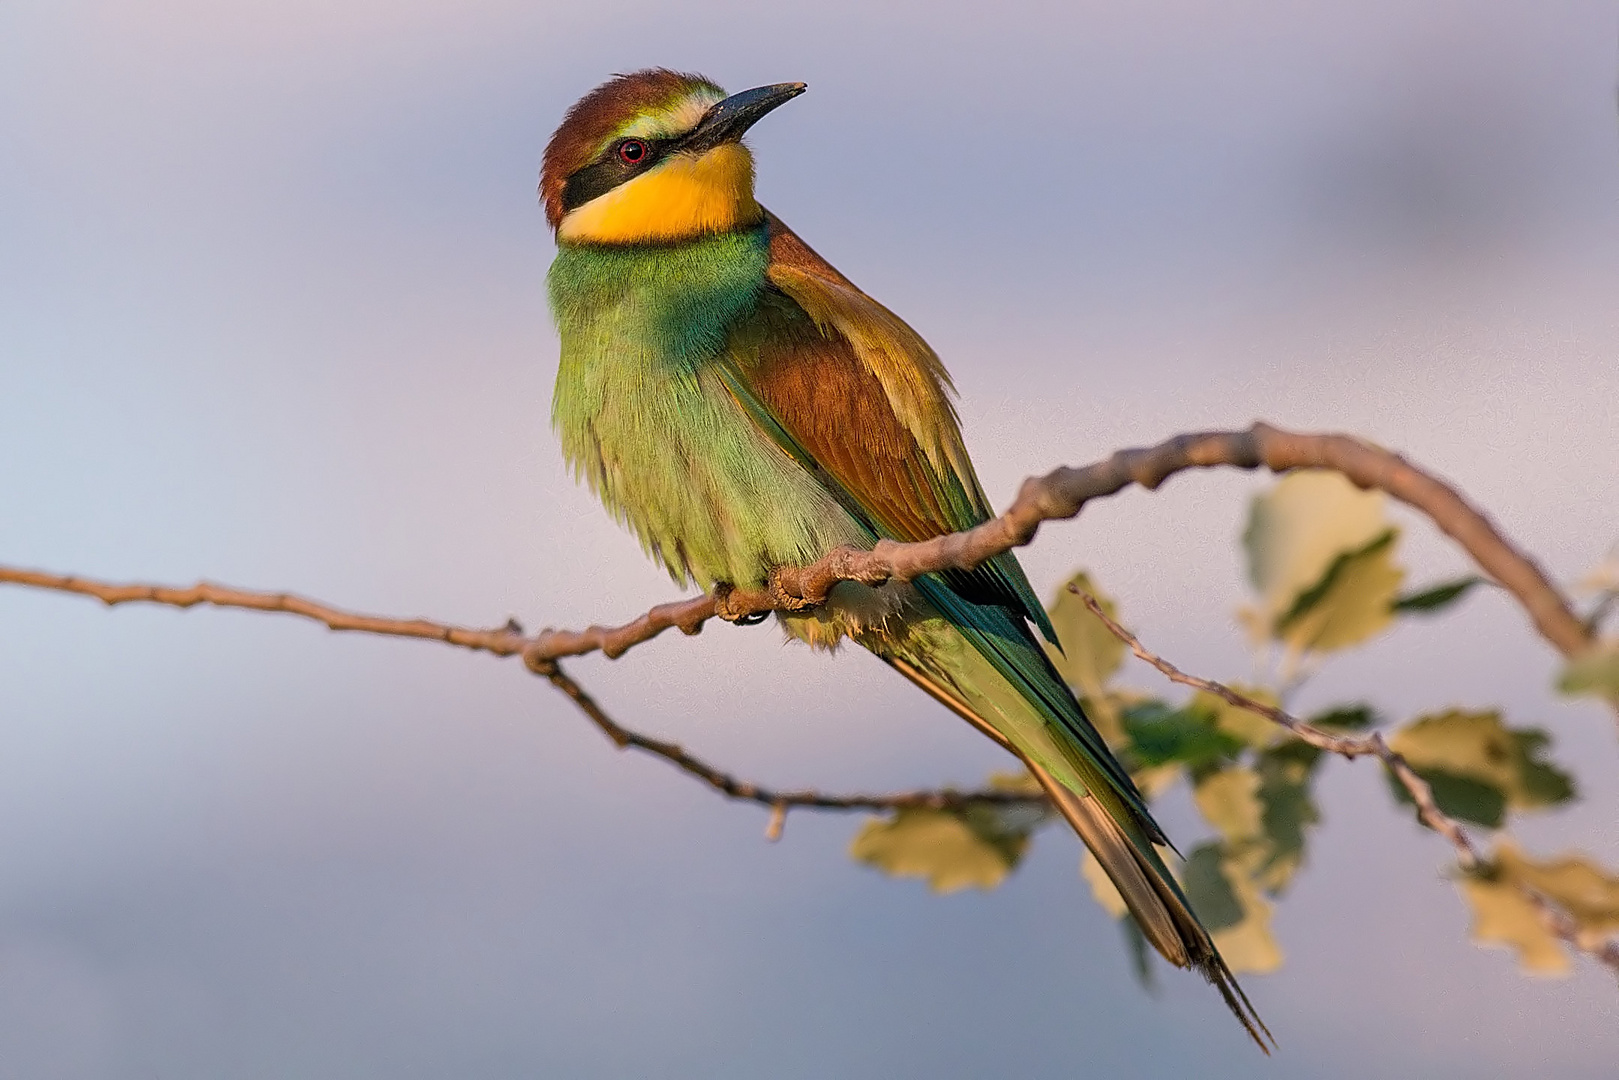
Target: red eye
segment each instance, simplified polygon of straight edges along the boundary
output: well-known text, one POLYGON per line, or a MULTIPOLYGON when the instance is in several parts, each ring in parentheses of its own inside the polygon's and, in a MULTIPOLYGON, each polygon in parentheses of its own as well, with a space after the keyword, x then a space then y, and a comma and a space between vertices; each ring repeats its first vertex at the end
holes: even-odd
POLYGON ((639 164, 647 158, 649 151, 647 143, 639 139, 628 139, 619 144, 618 151, 618 157, 625 163, 631 165, 639 164))

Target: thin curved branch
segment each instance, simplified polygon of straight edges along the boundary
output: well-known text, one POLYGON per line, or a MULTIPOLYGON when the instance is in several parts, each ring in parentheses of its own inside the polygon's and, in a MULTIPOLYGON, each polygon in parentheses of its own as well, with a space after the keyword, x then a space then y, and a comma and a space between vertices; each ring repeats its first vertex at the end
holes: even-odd
POLYGON ((187 587, 132 583, 113 583, 75 576, 0 566, 0 582, 94 597, 109 606, 143 602, 186 609, 198 605, 291 614, 318 622, 333 630, 438 641, 503 657, 521 653, 529 641, 512 621, 503 627, 483 630, 465 628, 422 619, 404 620, 356 614, 289 593, 245 590, 202 581, 187 587))
MULTIPOLYGON (((1227 703, 1262 716, 1288 730, 1293 736, 1324 751, 1352 760, 1364 755, 1379 758, 1415 802, 1419 819, 1451 843, 1460 866, 1467 871, 1478 870, 1492 861, 1457 820, 1441 811, 1430 785, 1376 732, 1363 736, 1331 733, 1279 709, 1215 681, 1187 674, 1162 657, 1146 648, 1137 637, 1109 616, 1096 598, 1071 583, 1068 588, 1106 628, 1136 655, 1173 682, 1216 695, 1227 703)), ((1520 885, 1520 891, 1538 911, 1546 928, 1566 943, 1619 973, 1619 939, 1592 942, 1582 935, 1576 921, 1541 894, 1520 885)))
POLYGON ((1365 736, 1331 733, 1297 718, 1286 711, 1250 697, 1223 684, 1186 673, 1162 657, 1148 650, 1135 635, 1109 616, 1095 597, 1072 583, 1067 590, 1080 599, 1105 627, 1137 656, 1174 682, 1213 694, 1232 705, 1256 713, 1288 730, 1293 736, 1321 750, 1353 760, 1362 756, 1376 756, 1390 769, 1414 800, 1420 819, 1449 840, 1457 851, 1459 860, 1467 870, 1479 866, 1485 859, 1460 824, 1440 811, 1429 786, 1377 732, 1365 736))
MULTIPOLYGON (((884 794, 829 794, 811 789, 774 789, 743 781, 688 753, 678 744, 648 737, 619 725, 554 661, 547 671, 539 672, 561 691, 620 749, 636 748, 666 760, 730 798, 762 804, 783 815, 786 809, 799 807, 826 810, 880 810, 913 808, 950 809, 975 804, 1044 804, 1044 795, 989 789, 961 793, 950 789, 918 790, 884 794)), ((773 821, 771 831, 779 836, 781 824, 773 821)))
MULTIPOLYGON (((612 659, 673 627, 691 636, 715 615, 733 621, 822 602, 837 582, 854 581, 875 585, 948 569, 969 569, 998 554, 1030 542, 1044 521, 1075 517, 1088 501, 1117 493, 1133 483, 1153 490, 1178 471, 1222 466, 1283 472, 1302 467, 1333 468, 1361 487, 1381 489, 1427 515, 1523 606, 1543 638, 1568 657, 1591 645, 1592 633, 1538 566, 1453 488, 1395 454, 1347 435, 1292 433, 1258 422, 1247 430, 1182 434, 1150 448, 1124 450, 1084 468, 1063 468, 1025 481, 1007 512, 968 531, 910 544, 880 541, 871 552, 842 547, 804 568, 781 568, 764 589, 719 589, 711 594, 659 605, 625 626, 547 631, 527 637, 514 622, 494 629, 472 629, 422 620, 398 620, 353 614, 291 594, 248 591, 203 582, 185 588, 140 584, 117 584, 0 566, 0 581, 93 596, 108 604, 148 602, 184 608, 198 604, 294 614, 320 622, 333 630, 434 640, 499 656, 521 655, 528 669, 553 681, 616 743, 656 753, 729 795, 770 804, 822 805, 814 799, 833 798, 828 808, 878 808, 889 796, 822 796, 813 792, 776 792, 739 781, 701 763, 671 754, 680 749, 621 730, 628 741, 613 733, 616 726, 590 700, 556 665, 558 659, 600 651, 612 659)), ((895 797, 914 801, 881 805, 926 805, 921 792, 895 797)), ((1003 793, 974 793, 947 797, 981 801, 1003 793)))
POLYGON ((823 602, 834 585, 846 580, 876 585, 946 570, 970 569, 995 556, 1031 542, 1044 521, 1074 518, 1090 500, 1114 495, 1134 483, 1152 491, 1179 471, 1226 466, 1250 470, 1262 467, 1280 473, 1305 467, 1337 470, 1358 487, 1381 490, 1421 512, 1462 547, 1482 571, 1519 602, 1542 637, 1567 658, 1590 647, 1594 635, 1542 569, 1453 487, 1398 455, 1348 435, 1295 433, 1257 422, 1247 430, 1182 434, 1150 448, 1121 450, 1105 460, 1080 468, 1063 468, 1025 480, 1014 503, 1001 515, 968 530, 916 543, 879 542, 870 552, 841 547, 806 567, 778 569, 768 587, 730 590, 661 606, 623 627, 541 632, 528 647, 524 657, 552 659, 600 650, 614 657, 674 626, 691 635, 715 615, 732 621, 777 610, 791 610, 823 602))
MULTIPOLYGON (((1540 635, 1567 657, 1589 648, 1594 635, 1540 568, 1456 490, 1395 454, 1346 435, 1293 433, 1256 422, 1249 430, 1183 434, 1151 448, 1120 451, 1101 463, 1027 479, 1007 512, 971 530, 909 545, 882 540, 871 552, 842 547, 807 567, 779 569, 765 589, 730 590, 657 606, 626 626, 544 631, 529 638, 515 622, 484 631, 423 620, 400 620, 354 614, 291 594, 241 590, 204 582, 185 588, 106 582, 0 566, 0 582, 93 596, 108 604, 147 602, 182 608, 199 605, 288 613, 319 622, 333 630, 433 640, 499 656, 521 655, 527 669, 550 680, 620 749, 633 748, 662 758, 728 797, 771 807, 767 837, 779 837, 788 807, 869 810, 1043 801, 1043 797, 999 791, 915 791, 881 795, 830 795, 813 790, 779 790, 740 780, 673 744, 619 726, 558 664, 559 658, 599 651, 612 658, 672 627, 696 635, 711 616, 735 621, 776 610, 795 610, 821 603, 842 580, 876 585, 949 569, 967 569, 1032 540, 1042 522, 1075 517, 1089 500, 1114 494, 1135 483, 1152 491, 1176 472, 1224 465, 1246 469, 1329 468, 1363 488, 1378 488, 1424 513, 1525 608, 1540 635)), ((1460 825, 1440 810, 1427 783, 1375 733, 1364 737, 1332 734, 1212 681, 1190 676, 1150 651, 1106 614, 1093 598, 1076 589, 1087 605, 1132 651, 1174 681, 1195 687, 1267 717, 1315 747, 1350 758, 1366 755, 1380 758, 1416 802, 1419 817, 1450 841, 1465 869, 1488 861, 1460 825)), ((1574 921, 1538 894, 1527 893, 1555 934, 1619 971, 1619 941, 1590 945, 1581 939, 1574 921)))
MULTIPOLYGON (((1042 803, 1045 797, 992 789, 976 791, 922 790, 882 794, 833 794, 811 789, 774 789, 738 778, 693 755, 677 744, 649 737, 618 724, 581 685, 563 671, 557 661, 530 653, 534 638, 527 637, 514 621, 495 629, 472 629, 421 619, 403 620, 357 614, 291 594, 244 590, 203 582, 187 587, 113 583, 0 566, 0 582, 95 597, 110 606, 139 601, 184 609, 199 605, 290 614, 317 622, 332 630, 436 641, 502 657, 522 655, 526 666, 559 690, 620 749, 635 749, 663 759, 730 798, 757 803, 773 810, 771 832, 780 835, 780 816, 794 806, 824 810, 888 810, 910 808, 950 809, 975 804, 1042 803)), ((664 626, 679 625, 679 609, 692 606, 690 601, 653 610, 638 623, 662 620, 664 626)), ((611 633, 594 628, 573 636, 591 640, 610 655, 611 633)))

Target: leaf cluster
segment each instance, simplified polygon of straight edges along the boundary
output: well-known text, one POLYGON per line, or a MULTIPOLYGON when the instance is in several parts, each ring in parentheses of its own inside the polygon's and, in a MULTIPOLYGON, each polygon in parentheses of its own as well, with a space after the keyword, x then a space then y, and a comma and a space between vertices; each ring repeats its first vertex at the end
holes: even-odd
MULTIPOLYGON (((1177 701, 1119 685, 1127 648, 1083 603, 1079 594, 1093 595, 1110 618, 1119 621, 1119 605, 1080 570, 1048 607, 1063 648, 1049 650, 1052 661, 1149 801, 1184 782, 1210 834, 1189 849, 1178 871, 1189 898, 1234 972, 1266 972, 1280 967, 1284 954, 1271 928, 1272 912, 1307 861, 1312 834, 1323 818, 1313 793, 1325 756, 1267 718, 1202 691, 1177 701)), ((1452 608, 1485 582, 1471 574, 1403 593, 1406 572, 1398 557, 1400 535, 1380 493, 1359 491, 1335 472, 1302 471, 1287 475, 1253 500, 1242 540, 1253 597, 1237 613, 1266 675, 1240 691, 1267 704, 1282 705, 1329 656, 1370 642, 1406 618, 1435 615, 1452 608)), ((1577 797, 1573 778, 1551 760, 1551 738, 1543 729, 1510 725, 1498 709, 1459 706, 1388 726, 1368 703, 1348 701, 1318 711, 1307 719, 1325 730, 1360 731, 1383 725, 1389 742, 1431 786, 1441 810, 1457 819, 1500 830, 1516 815, 1563 806, 1577 797)), ((1594 940, 1619 931, 1619 880, 1579 855, 1537 863, 1502 838, 1495 863, 1457 880, 1473 912, 1475 941, 1514 947, 1525 970, 1557 974, 1568 960, 1523 887, 1553 902, 1594 940)), ((852 856, 891 875, 923 877, 938 891, 999 886, 1028 851, 1035 831, 1055 818, 1025 805, 974 804, 951 810, 908 810, 866 823, 853 843, 852 856)), ((1594 650, 1565 670, 1560 686, 1567 693, 1596 693, 1619 700, 1618 644, 1594 650)), ((1121 922, 1142 980, 1149 978, 1151 953, 1100 865, 1086 852, 1080 870, 1099 904, 1121 922)), ((1031 778, 996 777, 993 783, 1038 789, 1031 778)), ((1389 777, 1395 804, 1410 806, 1410 795, 1389 777)))

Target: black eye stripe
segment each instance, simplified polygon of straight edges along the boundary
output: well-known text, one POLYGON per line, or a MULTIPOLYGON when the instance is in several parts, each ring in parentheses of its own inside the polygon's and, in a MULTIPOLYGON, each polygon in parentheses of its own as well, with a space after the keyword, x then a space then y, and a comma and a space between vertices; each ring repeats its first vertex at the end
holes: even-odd
POLYGON ((602 195, 660 162, 672 149, 676 140, 629 138, 616 140, 607 147, 595 162, 573 173, 565 182, 562 195, 562 206, 565 213, 602 195), (630 143, 642 145, 646 149, 637 160, 629 161, 621 151, 630 143))

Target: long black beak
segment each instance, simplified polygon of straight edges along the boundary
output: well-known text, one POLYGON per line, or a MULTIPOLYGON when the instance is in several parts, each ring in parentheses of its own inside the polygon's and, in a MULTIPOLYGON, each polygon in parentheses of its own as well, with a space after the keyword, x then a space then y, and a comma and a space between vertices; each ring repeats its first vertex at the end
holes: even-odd
POLYGON ((693 129, 680 143, 678 151, 701 153, 723 144, 738 141, 751 126, 769 112, 806 91, 808 85, 799 82, 761 86, 732 95, 711 106, 693 129))

